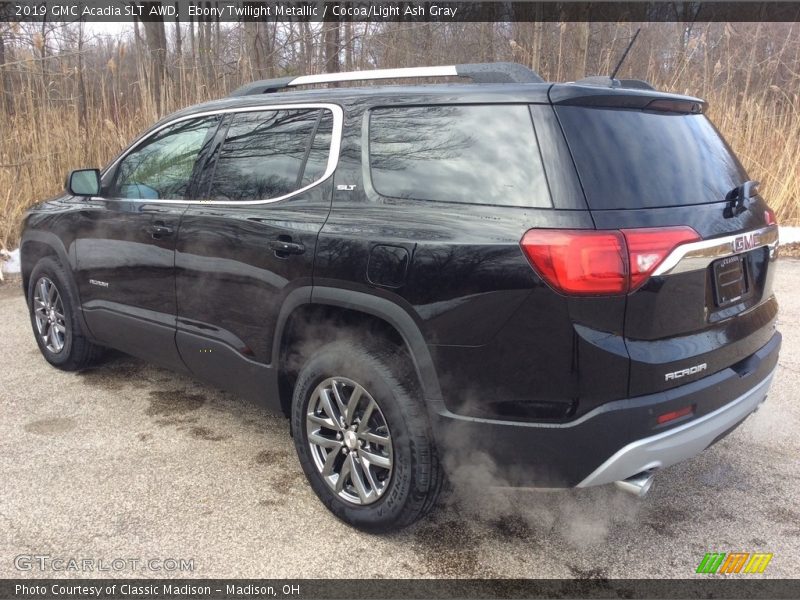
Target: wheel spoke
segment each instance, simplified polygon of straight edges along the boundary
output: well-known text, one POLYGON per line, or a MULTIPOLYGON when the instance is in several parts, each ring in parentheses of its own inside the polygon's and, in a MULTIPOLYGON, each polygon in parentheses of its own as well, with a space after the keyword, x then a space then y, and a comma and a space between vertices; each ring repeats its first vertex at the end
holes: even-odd
POLYGON ((346 407, 345 418, 346 425, 351 425, 355 416, 357 408, 364 390, 361 386, 356 386, 353 391, 349 399, 346 407))
POLYGON ((338 449, 342 447, 342 442, 335 439, 328 438, 322 435, 317 432, 313 432, 308 435, 308 440, 312 443, 325 448, 338 449))
POLYGON ((328 417, 321 416, 311 412, 307 415, 307 419, 311 422, 326 428, 335 430, 339 430, 339 426, 332 418, 328 417))
POLYGON ((320 401, 325 412, 333 421, 336 429, 341 429, 341 424, 339 418, 340 414, 334 407, 330 395, 329 390, 323 388, 320 392, 320 401))
POLYGON ((339 449, 333 449, 328 452, 321 474, 322 473, 323 477, 328 477, 334 474, 334 467, 338 457, 339 453, 339 449))
POLYGON ((352 467, 352 460, 345 460, 342 465, 339 476, 336 482, 335 489, 336 492, 342 492, 347 479, 350 475, 352 467))
POLYGON ((47 284, 46 280, 44 278, 39 281, 39 295, 41 300, 45 307, 49 308, 49 304, 47 284))
POLYGON ((373 412, 376 407, 376 403, 371 398, 362 416, 357 430, 359 434, 366 432, 368 429, 368 422, 373 412))
POLYGON ((338 383, 334 380, 331 387, 335 398, 336 403, 339 409, 339 414, 344 417, 346 414, 346 407, 342 398, 341 393, 339 389, 338 383))
POLYGON ((52 349, 52 350, 56 352, 60 350, 60 343, 58 339, 55 327, 51 325, 49 329, 49 335, 48 335, 52 349))
POLYGON ((60 323, 57 322, 53 324, 53 328, 59 333, 64 334, 66 333, 66 329, 64 325, 60 323))
POLYGON ((367 462, 377 467, 388 469, 391 467, 391 460, 389 457, 385 457, 379 454, 361 448, 357 451, 360 457, 367 462))
POLYGON ((362 466, 352 453, 348 456, 348 460, 352 463, 350 473, 352 482, 360 499, 365 504, 369 498, 369 493, 362 478, 362 466))
POLYGON ((54 304, 57 296, 57 290, 54 284, 50 283, 48 287, 48 303, 51 307, 54 304))
POLYGON ((375 490, 377 494, 379 486, 375 479, 371 470, 369 467, 369 464, 363 464, 363 459, 359 459, 362 461, 361 467, 362 465, 362 470, 372 490, 375 490))
POLYGON ((367 431, 363 433, 359 433, 359 437, 367 442, 384 446, 390 445, 391 441, 390 436, 385 436, 375 433, 372 431, 367 431))

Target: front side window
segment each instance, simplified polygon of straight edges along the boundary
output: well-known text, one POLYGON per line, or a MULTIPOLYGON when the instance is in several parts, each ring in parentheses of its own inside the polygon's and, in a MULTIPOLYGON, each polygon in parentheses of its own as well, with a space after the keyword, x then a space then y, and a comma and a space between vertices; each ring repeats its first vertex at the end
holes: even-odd
POLYGON ((205 144, 209 144, 220 117, 213 116, 177 122, 165 128, 149 138, 145 142, 122 159, 118 166, 115 182, 110 193, 111 197, 130 199, 159 199, 182 200, 188 198, 189 187, 198 159, 205 144))
POLYGON ((373 186, 379 194, 392 197, 434 201, 531 207, 552 207, 528 105, 437 105, 414 107, 382 108, 371 111, 369 128, 369 162, 373 186))
POLYGON ((318 109, 286 109, 233 114, 224 142, 212 164, 208 168, 212 171, 211 184, 205 197, 218 201, 253 201, 275 199, 292 193, 319 179, 324 173, 330 151, 332 123, 330 111, 318 109))

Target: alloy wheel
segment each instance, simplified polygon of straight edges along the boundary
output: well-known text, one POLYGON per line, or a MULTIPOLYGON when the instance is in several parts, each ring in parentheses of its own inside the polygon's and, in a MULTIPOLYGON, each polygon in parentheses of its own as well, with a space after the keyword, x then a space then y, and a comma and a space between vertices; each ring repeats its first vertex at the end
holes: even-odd
POLYGON ((48 277, 41 277, 36 283, 33 296, 34 314, 37 332, 43 344, 52 354, 59 354, 64 348, 66 336, 66 324, 62 299, 56 285, 48 277))
POLYGON ((322 478, 332 491, 345 501, 359 505, 367 505, 377 501, 388 488, 392 472, 393 462, 392 440, 386 420, 378 404, 364 387, 352 380, 342 377, 331 377, 321 382, 312 393, 306 417, 307 438, 313 460, 322 478))

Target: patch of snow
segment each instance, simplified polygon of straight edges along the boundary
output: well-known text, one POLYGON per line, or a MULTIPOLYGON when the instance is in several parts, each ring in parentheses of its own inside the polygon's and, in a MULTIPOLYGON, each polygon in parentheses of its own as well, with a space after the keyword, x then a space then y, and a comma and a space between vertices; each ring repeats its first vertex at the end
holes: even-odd
POLYGON ((784 226, 779 226, 779 239, 781 244, 785 244, 797 242, 800 242, 800 227, 784 226))
POLYGON ((3 273, 10 274, 15 274, 20 273, 21 269, 20 256, 19 248, 15 250, 10 252, 4 251, 2 253, 0 264, 3 273))

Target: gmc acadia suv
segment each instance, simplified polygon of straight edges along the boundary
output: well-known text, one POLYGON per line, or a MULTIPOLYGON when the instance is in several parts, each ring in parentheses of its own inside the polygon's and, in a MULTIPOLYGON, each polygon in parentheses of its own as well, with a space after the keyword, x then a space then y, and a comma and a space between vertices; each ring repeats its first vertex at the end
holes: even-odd
POLYGON ((103 170, 72 171, 65 195, 34 207, 27 216, 22 242, 23 281, 35 337, 45 359, 64 371, 86 368, 109 346, 266 403, 289 417, 298 456, 312 489, 336 516, 359 528, 376 531, 406 526, 427 512, 437 497, 446 470, 489 455, 501 480, 513 486, 580 487, 611 483, 643 495, 655 471, 694 456, 736 427, 765 400, 778 357, 777 303, 771 289, 779 235, 773 214, 722 137, 704 115, 703 100, 656 91, 644 82, 596 77, 572 83, 548 83, 521 65, 497 63, 307 76, 254 82, 224 99, 185 109, 160 121, 103 170), (341 81, 442 76, 471 78, 473 83, 287 91, 297 86, 341 81))

